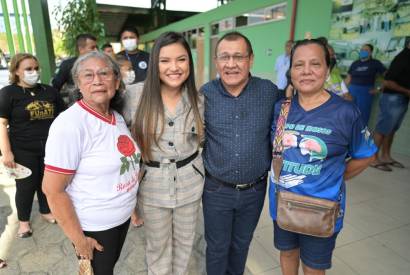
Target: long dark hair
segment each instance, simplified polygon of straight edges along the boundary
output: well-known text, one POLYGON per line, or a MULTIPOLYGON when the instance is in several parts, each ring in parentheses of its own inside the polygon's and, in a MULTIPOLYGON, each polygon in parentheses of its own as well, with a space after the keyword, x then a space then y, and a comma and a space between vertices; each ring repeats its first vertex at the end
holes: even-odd
POLYGON ((189 59, 190 74, 182 86, 182 89, 186 89, 190 105, 190 109, 188 113, 193 111, 196 127, 198 130, 198 147, 203 134, 203 124, 198 106, 199 100, 199 95, 195 83, 194 68, 191 51, 187 42, 181 34, 176 32, 166 32, 159 36, 155 42, 150 57, 147 75, 139 105, 135 115, 135 122, 131 129, 132 133, 138 144, 141 150, 144 161, 152 160, 151 149, 154 144, 159 147, 159 139, 163 133, 164 125, 164 107, 161 95, 161 81, 159 77, 159 56, 161 48, 172 44, 177 43, 183 46, 187 52, 189 59), (161 131, 157 133, 158 125, 160 125, 161 131))

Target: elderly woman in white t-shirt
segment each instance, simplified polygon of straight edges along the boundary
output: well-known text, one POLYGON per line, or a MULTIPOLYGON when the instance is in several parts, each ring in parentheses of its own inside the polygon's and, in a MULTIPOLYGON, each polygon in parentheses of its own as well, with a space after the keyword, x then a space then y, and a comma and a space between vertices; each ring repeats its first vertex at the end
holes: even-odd
POLYGON ((46 146, 45 165, 46 163, 43 185, 51 210, 66 235, 72 241, 78 258, 90 259, 95 275, 113 274, 114 267, 119 257, 128 230, 131 214, 136 204, 140 153, 132 138, 123 118, 118 112, 121 108, 120 84, 121 76, 119 67, 111 58, 102 53, 92 52, 78 58, 72 69, 73 78, 82 98, 58 117, 51 126, 46 146))

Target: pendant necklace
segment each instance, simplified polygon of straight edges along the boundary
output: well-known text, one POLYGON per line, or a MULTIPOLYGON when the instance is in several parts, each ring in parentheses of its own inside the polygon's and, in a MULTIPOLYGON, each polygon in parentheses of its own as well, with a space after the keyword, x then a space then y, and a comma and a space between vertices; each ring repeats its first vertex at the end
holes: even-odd
MULTIPOLYGON (((33 97, 37 94, 33 91, 28 90, 29 94, 33 97)), ((26 90, 23 86, 22 88, 24 93, 26 93, 26 90)))

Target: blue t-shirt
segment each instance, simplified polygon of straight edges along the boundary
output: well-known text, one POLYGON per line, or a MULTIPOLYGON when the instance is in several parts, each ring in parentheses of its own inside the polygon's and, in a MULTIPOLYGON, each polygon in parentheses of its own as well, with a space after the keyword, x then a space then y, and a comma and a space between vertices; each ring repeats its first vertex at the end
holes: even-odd
MULTIPOLYGON (((339 200, 341 205, 341 211, 335 227, 335 232, 339 232, 342 227, 345 205, 345 188, 343 176, 345 171, 347 156, 358 159, 372 156, 377 150, 368 130, 361 118, 359 110, 350 102, 346 101, 334 94, 330 93, 330 99, 319 107, 306 111, 299 105, 297 96, 293 97, 285 129, 283 141, 285 148, 283 153, 284 163, 281 173, 279 187, 295 193, 335 201, 339 200)), ((270 200, 270 211, 272 219, 276 220, 276 205, 274 173, 271 169, 269 194, 270 200)), ((276 128, 276 123, 280 111, 281 101, 275 105, 274 121, 272 125, 272 142, 276 128)))
POLYGON ((378 74, 383 74, 386 70, 385 66, 377 59, 370 59, 366 61, 357 60, 352 63, 348 71, 351 76, 351 84, 360 85, 364 85, 368 86, 373 85, 378 74))

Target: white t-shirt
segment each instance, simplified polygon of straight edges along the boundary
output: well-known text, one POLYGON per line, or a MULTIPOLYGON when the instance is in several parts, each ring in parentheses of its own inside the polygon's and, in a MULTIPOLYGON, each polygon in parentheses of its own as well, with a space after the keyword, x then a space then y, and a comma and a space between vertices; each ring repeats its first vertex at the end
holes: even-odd
POLYGON ((83 101, 79 101, 57 117, 51 126, 46 146, 45 165, 47 171, 66 174, 72 174, 73 178, 66 189, 71 199, 83 230, 88 231, 101 231, 109 229, 124 223, 130 216, 136 204, 136 195, 138 188, 138 179, 140 152, 137 146, 133 140, 122 116, 114 111, 110 121, 96 112, 83 101))

